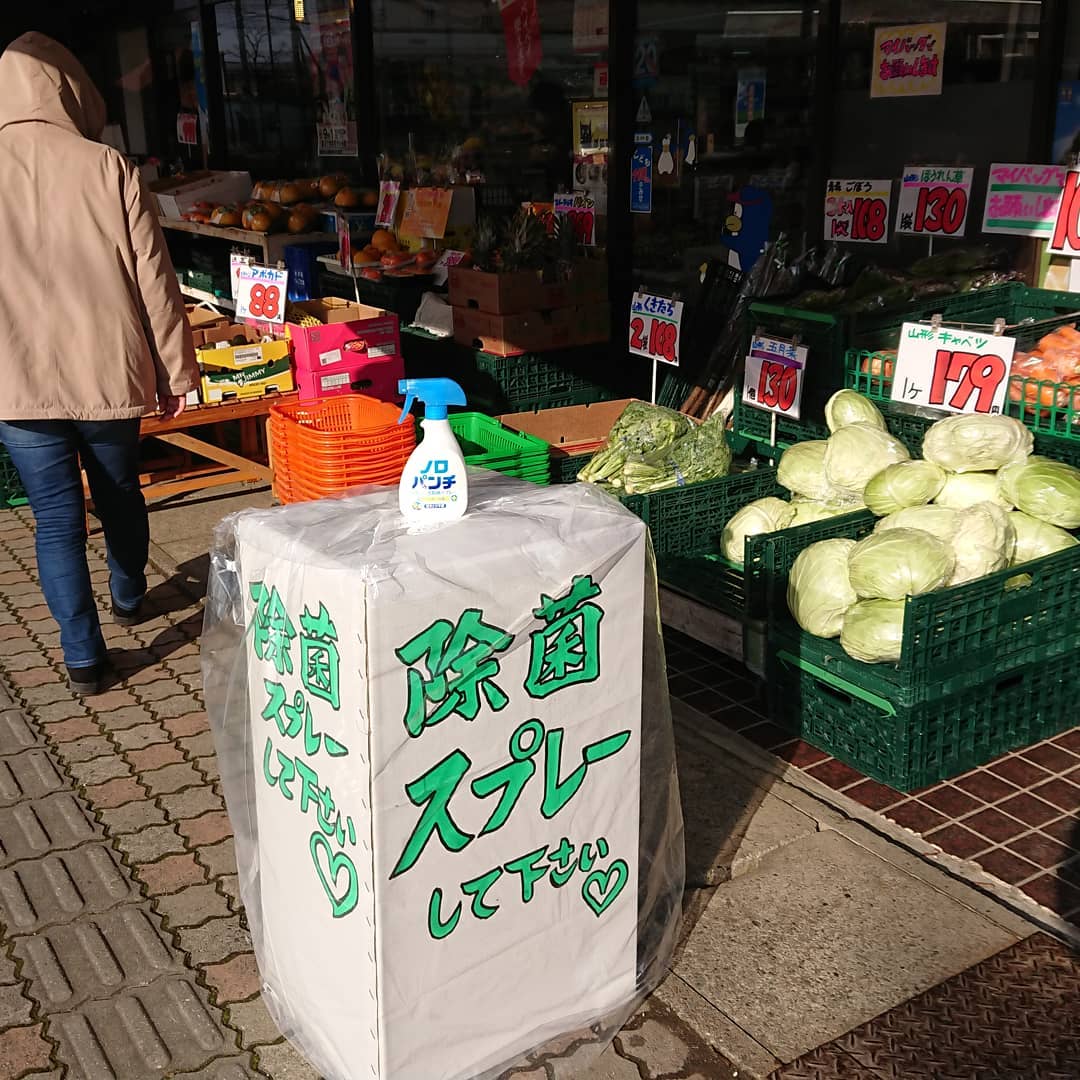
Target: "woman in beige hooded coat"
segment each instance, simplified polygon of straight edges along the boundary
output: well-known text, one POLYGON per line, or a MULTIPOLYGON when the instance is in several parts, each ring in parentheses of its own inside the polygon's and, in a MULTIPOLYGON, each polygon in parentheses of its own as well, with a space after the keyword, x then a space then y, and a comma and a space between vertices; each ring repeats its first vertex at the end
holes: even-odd
POLYGON ((12 42, 0 59, 0 436, 21 476, 35 517, 38 570, 48 607, 61 628, 61 642, 71 684, 78 693, 98 692, 104 675, 105 648, 85 557, 86 536, 80 463, 85 470, 107 542, 113 619, 127 625, 137 622, 146 586, 149 528, 138 476, 139 417, 160 408, 167 416, 176 416, 199 379, 189 324, 153 204, 134 166, 115 150, 98 142, 106 117, 104 101, 72 53, 42 34, 29 33, 12 42))

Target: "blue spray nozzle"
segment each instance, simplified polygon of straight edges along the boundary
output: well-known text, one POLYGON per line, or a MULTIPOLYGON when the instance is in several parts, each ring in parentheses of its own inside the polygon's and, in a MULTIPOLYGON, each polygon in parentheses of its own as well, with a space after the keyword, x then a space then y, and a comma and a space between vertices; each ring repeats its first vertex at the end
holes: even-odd
POLYGON ((398 384, 398 392, 405 396, 404 407, 398 423, 402 423, 409 414, 414 401, 418 399, 425 404, 425 419, 438 420, 446 420, 448 406, 453 405, 463 406, 467 404, 465 392, 455 381, 447 378, 433 378, 429 379, 401 379, 398 384))

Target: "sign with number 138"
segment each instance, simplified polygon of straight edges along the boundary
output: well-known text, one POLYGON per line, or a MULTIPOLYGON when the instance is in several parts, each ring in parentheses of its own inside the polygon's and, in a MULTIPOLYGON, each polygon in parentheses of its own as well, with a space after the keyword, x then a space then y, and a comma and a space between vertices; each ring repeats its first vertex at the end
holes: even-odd
POLYGON ((683 305, 681 301, 642 292, 635 292, 631 307, 629 342, 629 353, 675 366, 679 364, 680 333, 683 305))

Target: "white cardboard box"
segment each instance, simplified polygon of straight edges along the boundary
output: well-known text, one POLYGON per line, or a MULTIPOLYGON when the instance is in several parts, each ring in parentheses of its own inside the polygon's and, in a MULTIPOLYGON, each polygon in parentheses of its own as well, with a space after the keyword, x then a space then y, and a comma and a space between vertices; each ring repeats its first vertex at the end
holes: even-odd
POLYGON ((258 863, 257 890, 245 895, 267 1000, 274 1017, 330 1080, 450 1080, 480 1073, 631 1000, 636 987, 639 854, 639 792, 646 531, 642 523, 569 486, 536 489, 538 508, 525 515, 479 513, 432 532, 410 534, 394 528, 397 492, 242 516, 236 526, 248 636, 245 643, 258 863), (452 788, 445 807, 452 822, 415 834, 429 807, 452 788))
POLYGON ((198 202, 210 202, 222 204, 229 204, 249 199, 252 189, 252 181, 249 173, 245 171, 215 172, 208 175, 203 174, 191 181, 163 188, 159 184, 155 185, 155 193, 162 216, 178 220, 198 202))

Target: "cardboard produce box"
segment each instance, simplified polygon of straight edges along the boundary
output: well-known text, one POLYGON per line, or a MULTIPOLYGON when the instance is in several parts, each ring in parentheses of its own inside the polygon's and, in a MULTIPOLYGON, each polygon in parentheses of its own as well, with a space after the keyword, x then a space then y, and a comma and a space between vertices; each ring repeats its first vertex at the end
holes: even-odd
POLYGON ((222 324, 194 331, 193 335, 199 362, 204 365, 236 370, 288 358, 291 352, 290 342, 284 337, 266 341, 267 333, 248 324, 233 324, 223 320, 222 324))
POLYGON ((459 343, 498 356, 513 356, 528 352, 538 352, 567 347, 574 343, 572 309, 565 308, 548 311, 528 311, 510 315, 496 315, 466 308, 454 307, 454 337, 459 343))
POLYGON ((607 297, 607 268, 605 263, 584 260, 575 263, 568 278, 556 283, 543 283, 539 271, 518 271, 507 273, 491 273, 469 268, 453 267, 449 274, 449 299, 453 306, 495 314, 509 315, 529 311, 577 306, 587 300, 607 297))
MULTIPOLYGON (((187 304, 185 308, 188 320, 194 332, 228 324, 228 318, 203 306, 195 304, 187 304)), ((197 348, 200 342, 196 341, 197 348)))
POLYGON ((202 398, 206 404, 217 404, 229 400, 245 400, 261 398, 272 393, 284 394, 295 390, 295 382, 289 361, 284 359, 241 370, 214 369, 204 370, 201 382, 202 398))
POLYGON ((532 435, 548 443, 553 456, 574 456, 594 451, 607 437, 611 428, 627 406, 635 399, 616 400, 557 408, 505 414, 496 417, 502 424, 513 431, 532 435))
POLYGON ((207 171, 188 174, 181 177, 169 177, 150 185, 150 190, 155 194, 161 214, 166 218, 179 219, 199 202, 208 202, 225 204, 238 202, 249 198, 252 190, 252 181, 249 173, 245 171, 214 172, 207 171))

